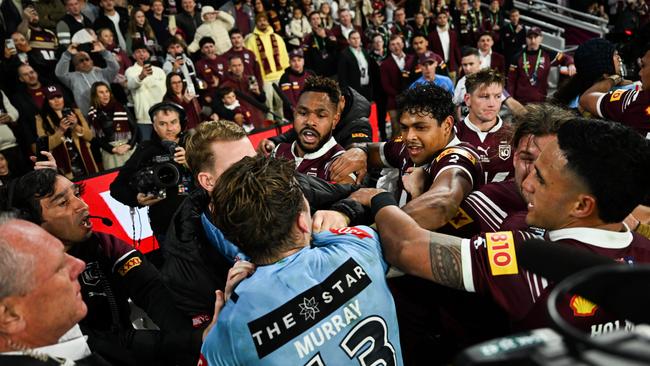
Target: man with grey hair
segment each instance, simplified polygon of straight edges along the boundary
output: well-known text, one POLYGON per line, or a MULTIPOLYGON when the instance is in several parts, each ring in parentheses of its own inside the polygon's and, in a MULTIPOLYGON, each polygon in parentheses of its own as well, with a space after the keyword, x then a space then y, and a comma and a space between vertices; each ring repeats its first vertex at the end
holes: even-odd
POLYGON ((85 263, 66 253, 62 242, 37 225, 29 222, 8 217, 3 215, 0 219, 0 364, 22 365, 67 364, 73 362, 78 365, 109 365, 106 361, 92 353, 77 324, 87 314, 87 307, 82 298, 77 278, 85 268, 85 263))

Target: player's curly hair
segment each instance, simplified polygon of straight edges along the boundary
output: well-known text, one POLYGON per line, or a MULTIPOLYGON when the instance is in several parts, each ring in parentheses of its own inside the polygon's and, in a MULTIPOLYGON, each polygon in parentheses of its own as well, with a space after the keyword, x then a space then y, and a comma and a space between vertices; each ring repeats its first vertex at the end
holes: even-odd
POLYGON ((489 68, 485 68, 473 74, 466 76, 465 87, 466 85, 466 91, 469 95, 481 86, 487 86, 493 84, 505 85, 505 79, 503 75, 497 71, 489 68))
POLYGON ((407 89, 398 96, 397 101, 398 107, 402 113, 406 112, 423 116, 428 114, 435 118, 439 125, 450 115, 453 119, 454 109, 454 105, 452 101, 452 97, 450 93, 444 89, 431 83, 427 83, 418 85, 414 88, 407 89))
POLYGON ((234 243, 257 264, 265 264, 277 260, 279 254, 294 247, 295 242, 291 232, 297 217, 302 211, 307 209, 300 186, 295 177, 295 162, 258 155, 254 157, 246 157, 236 163, 223 173, 212 193, 212 202, 211 215, 214 221, 228 239, 234 243))
POLYGON ((338 82, 330 78, 325 77, 321 76, 311 76, 306 79, 304 87, 301 93, 302 94, 309 91, 313 92, 317 92, 326 93, 333 104, 338 105, 341 94, 341 90, 338 82))

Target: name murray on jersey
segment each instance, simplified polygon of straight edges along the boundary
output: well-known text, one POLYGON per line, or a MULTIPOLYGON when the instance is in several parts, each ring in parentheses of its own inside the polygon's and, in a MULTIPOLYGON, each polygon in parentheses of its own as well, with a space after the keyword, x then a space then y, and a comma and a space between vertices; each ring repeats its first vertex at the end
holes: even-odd
POLYGON ((304 357, 326 341, 337 335, 340 331, 356 320, 361 316, 361 309, 358 300, 350 301, 358 294, 366 288, 372 281, 365 271, 354 259, 350 258, 320 283, 310 288, 269 313, 248 323, 248 327, 260 359, 276 350, 295 338, 301 335, 303 336, 293 343, 300 358, 304 357), (337 313, 317 327, 313 327, 336 311, 337 313))

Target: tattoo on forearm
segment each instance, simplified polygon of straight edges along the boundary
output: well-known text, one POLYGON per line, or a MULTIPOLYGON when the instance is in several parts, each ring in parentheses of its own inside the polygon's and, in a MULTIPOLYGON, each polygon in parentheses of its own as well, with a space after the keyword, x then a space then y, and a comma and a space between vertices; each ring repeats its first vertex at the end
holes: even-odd
POLYGON ((460 246, 441 243, 433 234, 430 239, 429 250, 432 275, 434 281, 446 286, 458 289, 463 289, 463 284, 461 262, 461 251, 460 246))

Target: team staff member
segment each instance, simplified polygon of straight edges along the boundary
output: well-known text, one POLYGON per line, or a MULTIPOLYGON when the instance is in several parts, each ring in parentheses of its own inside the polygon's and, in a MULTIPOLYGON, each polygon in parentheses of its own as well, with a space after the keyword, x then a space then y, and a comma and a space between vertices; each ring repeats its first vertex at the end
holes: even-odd
POLYGON ((154 132, 152 139, 139 144, 134 153, 120 170, 119 174, 110 186, 111 196, 123 204, 133 207, 140 207, 147 206, 152 230, 159 242, 164 242, 163 238, 173 213, 193 187, 191 175, 186 167, 184 143, 185 112, 181 106, 170 102, 161 102, 151 107, 149 114, 152 121, 154 132), (156 157, 173 155, 173 162, 179 170, 179 181, 177 185, 165 188, 166 198, 150 192, 138 192, 134 181, 136 174, 144 168, 153 166, 156 157), (177 144, 173 153, 168 148, 173 144, 177 144))
POLYGON ((388 267, 383 260, 377 235, 371 228, 359 226, 315 234, 312 243, 312 222, 309 205, 296 181, 294 163, 258 155, 254 158, 248 157, 230 167, 220 178, 212 194, 213 218, 227 238, 237 243, 258 267, 254 274, 240 283, 236 291, 220 313, 217 324, 208 335, 202 349, 202 357, 209 365, 308 364, 314 363, 340 365, 369 364, 403 365, 394 304, 385 279, 388 267))
POLYGON ((508 91, 511 96, 523 104, 539 102, 545 101, 548 89, 548 79, 551 67, 556 66, 563 66, 567 67, 566 73, 571 77, 575 72, 575 68, 572 57, 565 54, 546 51, 541 48, 543 36, 540 28, 534 27, 528 30, 526 34, 526 48, 513 58, 508 75, 508 91))
MULTIPOLYGON (((643 138, 629 128, 610 122, 575 118, 566 122, 560 127, 557 137, 547 144, 534 164, 534 168, 522 183, 528 202, 527 223, 547 230, 545 238, 558 244, 579 248, 625 262, 646 263, 650 261, 650 241, 636 233, 632 232, 621 222, 646 196, 650 182, 647 175, 650 158, 650 147, 643 138)), ((515 247, 521 245, 523 240, 532 237, 530 233, 505 231, 476 236, 469 240, 428 231, 420 228, 418 224, 396 207, 392 195, 383 193, 372 198, 372 207, 388 261, 406 272, 452 288, 490 295, 509 315, 515 328, 531 329, 548 326, 546 311, 546 298, 554 286, 536 274, 516 265, 515 247), (500 253, 513 259, 508 263, 495 261, 493 256, 500 253)), ((584 303, 578 296, 564 298, 558 306, 565 319, 595 336, 608 328, 613 320, 625 325, 625 320, 613 318, 599 307, 584 303)))
POLYGON ((19 211, 26 219, 39 225, 62 242, 67 253, 87 263, 80 277, 81 293, 88 308, 88 314, 80 323, 82 331, 87 335, 90 346, 110 362, 121 365, 177 364, 188 365, 195 364, 201 338, 200 331, 193 331, 189 322, 175 307, 158 271, 140 252, 112 235, 94 232, 87 204, 80 198, 82 186, 73 183, 52 169, 43 169, 31 172, 14 182, 7 195, 8 206, 19 211), (161 330, 135 330, 131 324, 129 298, 138 306, 143 309, 161 330))

